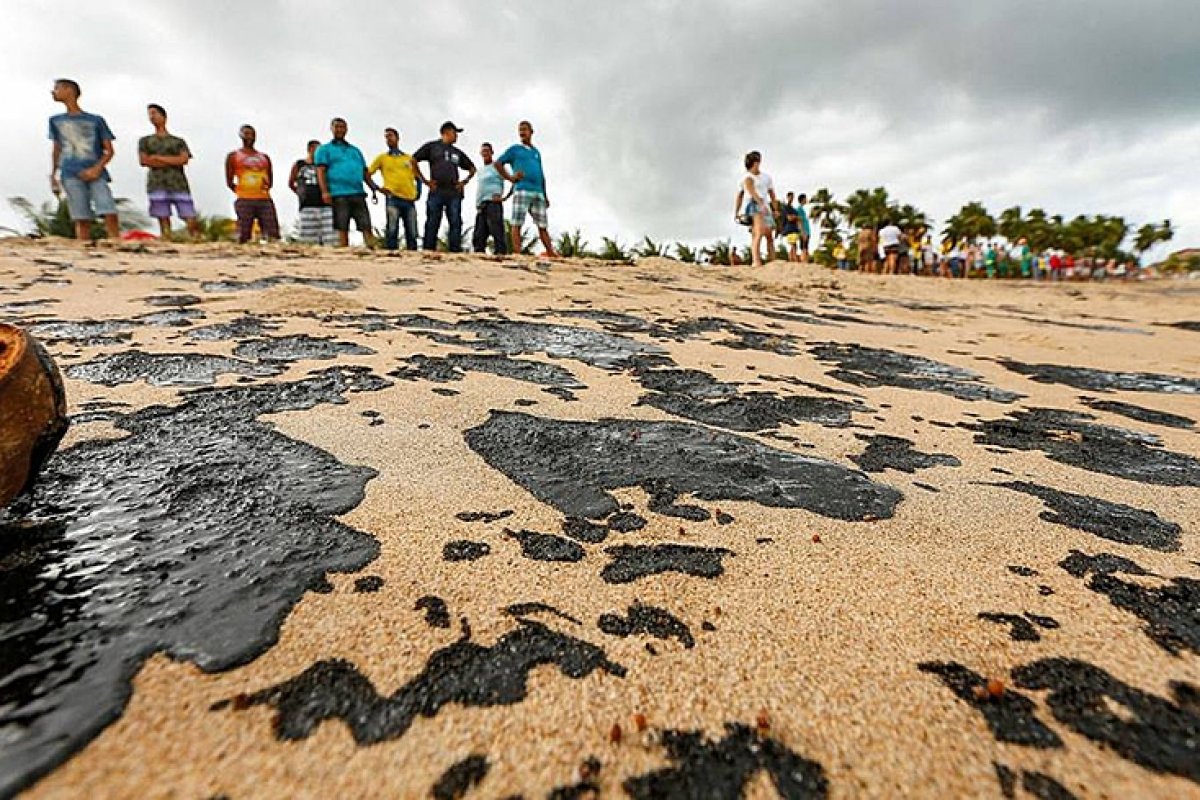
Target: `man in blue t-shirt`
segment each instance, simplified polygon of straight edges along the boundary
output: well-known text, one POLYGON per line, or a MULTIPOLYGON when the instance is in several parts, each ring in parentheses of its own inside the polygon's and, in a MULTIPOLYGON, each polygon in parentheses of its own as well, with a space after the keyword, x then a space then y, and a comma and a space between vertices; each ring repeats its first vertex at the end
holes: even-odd
POLYGON ((346 247, 349 242, 349 226, 352 218, 367 247, 373 247, 375 243, 370 216, 363 187, 364 183, 370 188, 373 202, 377 202, 378 188, 368 171, 366 160, 359 149, 345 140, 349 125, 343 118, 335 117, 331 122, 332 140, 318 148, 314 157, 323 202, 333 207, 334 227, 338 234, 339 246, 346 247))
POLYGON ((557 258, 548 229, 547 211, 549 204, 540 152, 532 143, 533 127, 529 121, 521 121, 518 128, 520 143, 510 147, 495 161, 497 170, 504 179, 514 183, 513 198, 509 219, 513 253, 521 253, 521 231, 527 213, 538 227, 539 236, 548 257, 557 258), (512 174, 506 169, 507 165, 513 168, 512 174))
POLYGON ((79 105, 81 90, 77 82, 69 79, 58 79, 52 90, 52 98, 65 106, 67 112, 50 117, 49 138, 54 142, 52 152, 51 187, 56 196, 65 191, 70 214, 75 226, 76 239, 91 240, 91 222, 97 216, 104 217, 106 233, 109 238, 119 238, 120 231, 116 205, 109 185, 110 177, 106 167, 114 155, 113 141, 115 137, 103 117, 84 112, 79 105))

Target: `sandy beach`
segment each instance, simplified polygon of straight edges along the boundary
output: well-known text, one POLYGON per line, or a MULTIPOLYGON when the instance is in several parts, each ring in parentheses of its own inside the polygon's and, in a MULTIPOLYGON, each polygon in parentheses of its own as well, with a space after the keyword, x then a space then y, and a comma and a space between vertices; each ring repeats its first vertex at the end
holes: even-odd
POLYGON ((870 276, 776 263, 757 270, 646 260, 634 264, 225 246, 99 246, 0 240, 0 318, 26 326, 52 351, 65 376, 73 424, 36 490, 0 518, 0 797, 276 798, 281 797, 697 797, 1200 797, 1200 281, 1057 285, 870 276))

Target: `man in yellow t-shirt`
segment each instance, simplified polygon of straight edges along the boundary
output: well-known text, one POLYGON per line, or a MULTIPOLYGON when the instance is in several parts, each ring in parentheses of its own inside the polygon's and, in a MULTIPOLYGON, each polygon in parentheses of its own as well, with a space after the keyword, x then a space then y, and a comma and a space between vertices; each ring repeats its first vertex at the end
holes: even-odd
POLYGON ((386 197, 386 215, 385 246, 389 251, 398 249, 399 222, 404 221, 406 250, 417 250, 417 214, 415 202, 418 197, 418 173, 412 156, 399 150, 399 135, 396 129, 390 127, 385 129, 385 141, 388 149, 374 158, 368 167, 368 174, 382 173, 383 181, 383 192, 386 197))

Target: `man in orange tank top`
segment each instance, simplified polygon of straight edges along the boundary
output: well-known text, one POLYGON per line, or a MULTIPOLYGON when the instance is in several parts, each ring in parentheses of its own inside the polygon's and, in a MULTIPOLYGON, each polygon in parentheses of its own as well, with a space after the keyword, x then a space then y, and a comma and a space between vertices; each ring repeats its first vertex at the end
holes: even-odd
POLYGON ((273 183, 273 168, 269 156, 255 149, 256 131, 251 125, 243 125, 239 131, 243 147, 228 154, 225 166, 227 185, 237 198, 235 202, 239 242, 245 243, 251 238, 254 222, 258 222, 261 233, 269 240, 280 239, 280 231, 275 207, 270 195, 270 190, 273 183))

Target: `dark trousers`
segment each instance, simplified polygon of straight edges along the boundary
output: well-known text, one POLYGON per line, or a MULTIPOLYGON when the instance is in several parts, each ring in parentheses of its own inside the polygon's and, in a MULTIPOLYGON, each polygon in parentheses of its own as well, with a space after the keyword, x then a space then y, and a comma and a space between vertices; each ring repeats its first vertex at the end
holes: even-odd
POLYGON ((502 203, 494 201, 484 201, 478 208, 473 234, 473 252, 484 253, 489 236, 493 241, 493 254, 498 255, 506 255, 508 250, 508 238, 505 231, 502 203))
POLYGON ((246 199, 240 198, 235 201, 235 213, 237 221, 238 235, 239 242, 244 243, 248 242, 252 235, 254 222, 258 221, 261 235, 270 240, 276 240, 280 238, 280 230, 275 207, 271 199, 246 199))
POLYGON ((399 238, 399 226, 403 221, 405 235, 406 249, 412 251, 417 250, 417 213, 415 203, 411 200, 388 196, 386 206, 385 249, 398 250, 399 238))
POLYGON ((461 212, 462 196, 457 194, 445 194, 434 190, 429 196, 427 202, 427 217, 423 244, 424 250, 437 250, 438 235, 444 211, 448 222, 448 248, 450 252, 462 252, 462 219, 461 212))

